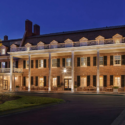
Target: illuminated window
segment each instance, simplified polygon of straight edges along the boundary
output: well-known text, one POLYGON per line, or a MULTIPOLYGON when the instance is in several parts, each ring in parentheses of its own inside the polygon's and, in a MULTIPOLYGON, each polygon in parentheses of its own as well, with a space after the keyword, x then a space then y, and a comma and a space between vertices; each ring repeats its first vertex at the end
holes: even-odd
POLYGON ((1 65, 2 68, 5 68, 5 62, 2 62, 1 65))
POLYGON ((121 81, 120 77, 115 77, 114 87, 115 86, 121 87, 121 86, 120 82, 121 84, 120 80, 121 81))
POLYGON ((39 60, 39 68, 43 68, 43 60, 39 60))
POLYGON ((45 78, 41 77, 39 79, 39 86, 43 87, 44 85, 44 79, 45 78))
POLYGON ((104 57, 99 57, 99 64, 102 65, 103 65, 103 61, 104 63, 103 58, 104 57))
POLYGON ((81 57, 81 66, 87 66, 87 57, 81 57))
POLYGON ((86 87, 87 86, 87 82, 86 77, 81 77, 81 84, 80 82, 81 86, 80 84, 81 87, 86 87))
POLYGON ((57 87, 57 78, 55 76, 53 79, 53 87, 57 87))
POLYGON ((121 56, 120 55, 116 55, 115 57, 114 55, 114 65, 120 65, 121 63, 121 56))
POLYGON ((26 68, 29 68, 29 60, 27 60, 26 63, 26 68))
POLYGON ((1 49, 1 53, 4 54, 5 54, 5 49, 1 49))
POLYGON ((67 58, 66 61, 66 66, 70 67, 71 65, 71 58, 67 58))
POLYGON ((57 67, 57 59, 52 59, 52 67, 57 67))
POLYGON ((103 76, 100 76, 100 87, 103 87, 103 76))

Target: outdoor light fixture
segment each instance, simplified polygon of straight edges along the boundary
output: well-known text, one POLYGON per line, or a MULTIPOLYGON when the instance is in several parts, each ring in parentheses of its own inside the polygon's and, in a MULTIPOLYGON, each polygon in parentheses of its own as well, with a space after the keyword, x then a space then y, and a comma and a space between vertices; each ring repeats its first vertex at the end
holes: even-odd
POLYGON ((68 70, 64 69, 64 73, 68 72, 66 71, 68 70))

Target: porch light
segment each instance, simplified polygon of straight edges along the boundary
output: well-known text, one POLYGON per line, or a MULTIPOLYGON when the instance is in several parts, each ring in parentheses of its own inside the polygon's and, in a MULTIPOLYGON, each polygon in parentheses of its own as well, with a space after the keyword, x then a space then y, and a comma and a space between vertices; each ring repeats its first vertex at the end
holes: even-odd
POLYGON ((65 68, 63 72, 66 73, 67 71, 65 68))

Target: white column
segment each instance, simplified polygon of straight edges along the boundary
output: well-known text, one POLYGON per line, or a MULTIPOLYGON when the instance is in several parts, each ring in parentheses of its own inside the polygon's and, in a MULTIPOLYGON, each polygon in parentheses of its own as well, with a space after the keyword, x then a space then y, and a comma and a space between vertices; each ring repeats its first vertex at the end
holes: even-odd
POLYGON ((71 91, 74 92, 74 52, 72 52, 72 80, 71 91))
POLYGON ((49 53, 49 87, 48 91, 51 91, 51 53, 49 53))
POLYGON ((97 50, 97 94, 99 91, 99 85, 100 79, 99 76, 100 78, 99 67, 99 50, 97 50))
POLYGON ((13 56, 10 56, 10 91, 12 91, 12 85, 13 77, 12 79, 13 75, 13 56))
POLYGON ((31 89, 31 55, 29 55, 29 80, 28 87, 28 91, 32 90, 31 89))

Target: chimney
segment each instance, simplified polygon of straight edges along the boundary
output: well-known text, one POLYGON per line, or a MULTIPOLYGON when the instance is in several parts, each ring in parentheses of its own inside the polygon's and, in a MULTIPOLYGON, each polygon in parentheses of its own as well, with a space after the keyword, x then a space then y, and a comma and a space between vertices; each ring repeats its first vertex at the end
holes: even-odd
POLYGON ((34 26, 34 34, 36 35, 40 35, 40 26, 36 24, 34 26))
POLYGON ((4 37, 4 41, 7 41, 8 40, 8 36, 6 34, 4 37))
POLYGON ((26 20, 25 23, 25 27, 26 35, 27 37, 32 36, 32 22, 30 20, 26 20))

